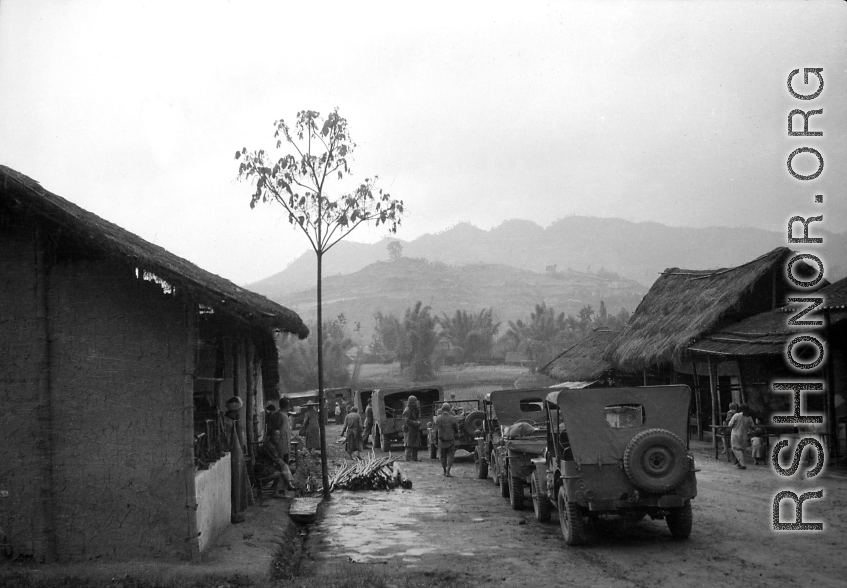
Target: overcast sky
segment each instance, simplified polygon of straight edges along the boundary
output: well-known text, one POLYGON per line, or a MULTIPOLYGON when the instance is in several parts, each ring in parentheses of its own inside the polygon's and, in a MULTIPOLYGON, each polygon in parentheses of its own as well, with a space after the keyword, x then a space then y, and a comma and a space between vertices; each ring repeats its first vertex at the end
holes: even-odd
MULTIPOLYGON (((341 111, 358 146, 352 170, 357 179, 379 174, 381 187, 404 201, 409 211, 397 236, 407 241, 465 220, 487 230, 510 218, 526 218, 545 226, 568 214, 647 220, 678 226, 751 226, 782 231, 790 215, 823 213, 827 230, 845 231, 846 207, 847 2, 519 2, 449 3, 180 2, 143 2, 0 0, 0 162, 36 179, 49 190, 207 269, 242 284, 274 274, 309 247, 304 235, 289 227, 276 207, 249 208, 250 186, 236 181, 235 149, 261 147, 270 141, 274 119, 293 120, 297 110, 341 111), (824 67, 825 92, 814 102, 792 99, 785 86, 789 71, 806 67, 824 67), (786 158, 793 149, 808 145, 820 149, 827 165, 815 181, 800 182, 787 175, 786 158), (824 138, 787 137, 786 120, 791 108, 824 109, 824 114, 810 118, 810 130, 824 130, 824 138), (812 204, 814 193, 825 193, 824 205, 812 204)), ((806 154, 796 160, 799 173, 810 173, 817 164, 806 154)), ((359 229, 350 238, 373 242, 386 234, 359 229)), ((800 75, 794 87, 804 93, 816 85, 804 86, 800 75)))

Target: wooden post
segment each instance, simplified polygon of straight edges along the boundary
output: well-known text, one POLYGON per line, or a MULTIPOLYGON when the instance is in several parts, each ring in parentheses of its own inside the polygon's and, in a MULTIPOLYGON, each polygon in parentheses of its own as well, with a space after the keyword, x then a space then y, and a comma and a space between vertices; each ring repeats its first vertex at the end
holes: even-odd
MULTIPOLYGON (((721 424, 720 419, 720 409, 717 385, 717 365, 712 363, 710 356, 707 356, 707 362, 709 373, 710 390, 712 402, 712 425, 717 426, 721 424)), ((717 452, 717 433, 715 429, 713 429, 712 440, 713 447, 717 452)))
POLYGON ((182 417, 183 439, 182 463, 184 475, 186 523, 187 527, 186 547, 190 560, 194 562, 200 562, 200 554, 199 533, 197 521, 197 510, 194 455, 194 378, 196 370, 197 329, 196 322, 197 309, 193 299, 187 299, 185 303, 185 316, 186 338, 182 417))
POLYGON ((698 373, 697 370, 697 364, 696 359, 692 359, 692 371, 694 380, 696 411, 696 419, 698 438, 699 441, 703 441, 702 418, 702 414, 701 391, 698 373))
POLYGON ((824 337, 828 344, 827 351, 831 356, 826 359, 824 368, 825 374, 825 409, 826 427, 829 434, 828 439, 830 445, 828 449, 831 456, 831 463, 837 463, 839 458, 838 435, 838 424, 836 419, 835 402, 835 387, 834 368, 835 358, 832 353, 833 350, 830 315, 830 310, 824 310, 823 314, 824 326, 824 337))
POLYGON ((744 389, 744 384, 743 373, 741 364, 740 359, 736 358, 735 361, 738 376, 739 394, 740 404, 746 404, 747 400, 744 389))
POLYGON ((246 430, 246 438, 248 449, 248 454, 251 459, 255 458, 254 444, 256 441, 256 431, 254 425, 255 403, 256 394, 254 372, 254 347, 252 341, 247 340, 246 345, 246 364, 245 368, 246 386, 245 402, 246 408, 245 426, 246 430))

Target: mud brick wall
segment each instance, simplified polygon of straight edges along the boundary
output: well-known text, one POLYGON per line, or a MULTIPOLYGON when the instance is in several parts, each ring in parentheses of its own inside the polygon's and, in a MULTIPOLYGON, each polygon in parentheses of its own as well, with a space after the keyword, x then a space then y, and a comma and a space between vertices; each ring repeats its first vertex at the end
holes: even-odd
POLYGON ((128 266, 89 262, 54 265, 50 275, 49 309, 53 341, 51 354, 54 388, 54 493, 59 560, 179 556, 185 553, 187 534, 187 491, 184 472, 194 464, 183 463, 184 422, 182 412, 187 330, 183 304, 154 283, 136 279, 128 266))
POLYGON ((0 554, 16 556, 33 554, 34 544, 40 532, 36 528, 39 497, 39 428, 37 420, 38 374, 40 356, 46 349, 36 313, 35 247, 31 232, 0 228, 0 446, 4 452, 0 464, 0 554))

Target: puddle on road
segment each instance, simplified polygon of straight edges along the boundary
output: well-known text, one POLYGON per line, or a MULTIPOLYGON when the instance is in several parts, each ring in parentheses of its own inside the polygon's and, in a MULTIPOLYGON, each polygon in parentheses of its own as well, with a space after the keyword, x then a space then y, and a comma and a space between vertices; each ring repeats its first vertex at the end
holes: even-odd
MULTIPOLYGON (((443 518, 447 515, 440 505, 433 505, 432 497, 427 498, 419 493, 394 491, 385 493, 369 492, 364 493, 342 492, 335 494, 323 520, 315 531, 323 541, 322 557, 346 556, 358 561, 363 561, 398 557, 409 563, 420 562, 418 557, 439 551, 441 546, 428 544, 417 529, 423 528, 424 520, 443 518)), ((441 505, 447 501, 436 501, 441 505)))

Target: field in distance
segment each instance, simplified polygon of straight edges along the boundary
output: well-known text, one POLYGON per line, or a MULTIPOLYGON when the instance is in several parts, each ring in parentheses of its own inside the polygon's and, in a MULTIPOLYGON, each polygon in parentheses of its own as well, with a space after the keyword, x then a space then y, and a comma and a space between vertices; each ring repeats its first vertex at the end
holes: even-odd
POLYGON ((353 384, 353 388, 441 385, 444 389, 447 400, 455 393, 455 400, 475 400, 494 390, 511 388, 546 387, 556 382, 539 374, 535 374, 527 367, 507 365, 482 366, 478 365, 446 366, 439 369, 435 379, 426 382, 412 383, 403 376, 398 362, 387 364, 362 364, 358 382, 353 384))

